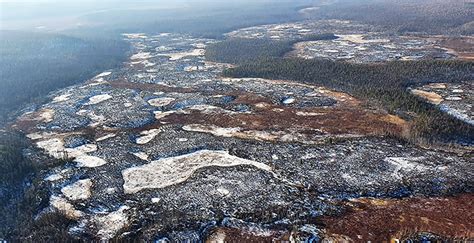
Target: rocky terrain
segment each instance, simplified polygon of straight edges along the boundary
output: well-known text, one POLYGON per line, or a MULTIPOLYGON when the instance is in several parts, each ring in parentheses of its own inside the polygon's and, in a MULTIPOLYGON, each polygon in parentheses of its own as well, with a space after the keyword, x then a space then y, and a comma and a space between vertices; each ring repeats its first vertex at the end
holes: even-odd
MULTIPOLYGON (((221 71, 232 65, 207 61, 204 56, 206 46, 217 41, 172 33, 153 34, 129 33, 122 36, 133 46, 133 53, 120 69, 108 70, 85 83, 69 87, 52 93, 48 103, 27 108, 12 127, 26 134, 35 146, 36 152, 67 161, 41 174, 50 195, 49 204, 42 213, 57 210, 76 222, 69 230, 69 234, 80 237, 89 236, 102 240, 139 236, 147 240, 196 241, 206 240, 213 242, 244 240, 259 242, 277 240, 369 240, 418 238, 469 239, 474 238, 474 226, 471 221, 473 184, 472 157, 420 147, 397 140, 386 134, 403 133, 407 121, 381 110, 370 109, 350 95, 325 88, 283 80, 221 77, 221 71), (422 204, 433 211, 420 209, 422 204), (390 226, 395 231, 385 232, 390 226)), ((296 39, 298 35, 305 35, 331 32, 340 36, 337 40, 296 44, 296 56, 352 59, 356 62, 432 57, 433 51, 442 58, 456 58, 423 39, 407 37, 385 37, 377 33, 363 34, 372 27, 345 21, 317 21, 247 28, 229 33, 228 37, 287 39, 296 39)), ((413 88, 412 92, 420 95, 458 117, 472 123, 472 83, 458 86, 440 84, 413 88)))

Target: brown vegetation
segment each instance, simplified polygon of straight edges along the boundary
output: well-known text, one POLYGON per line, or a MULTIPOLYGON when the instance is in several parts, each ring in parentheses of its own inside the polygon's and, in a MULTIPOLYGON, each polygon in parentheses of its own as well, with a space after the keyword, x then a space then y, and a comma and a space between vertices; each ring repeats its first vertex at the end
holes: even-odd
POLYGON ((474 60, 474 38, 472 37, 442 37, 438 38, 440 39, 441 46, 449 52, 455 55, 459 58, 465 60, 474 60))
POLYGON ((458 196, 443 198, 408 198, 399 200, 395 199, 361 199, 350 202, 350 208, 346 214, 341 216, 331 217, 326 216, 322 219, 326 227, 328 236, 335 235, 345 235, 356 241, 388 242, 394 239, 398 239, 402 240, 416 237, 418 233, 427 232, 436 235, 444 239, 452 239, 465 240, 474 238, 474 224, 472 220, 474 211, 473 194, 467 194, 458 196))
MULTIPOLYGON (((235 127, 240 127, 244 129, 265 131, 280 130, 285 130, 289 128, 307 133, 321 132, 334 135, 341 135, 345 134, 362 135, 400 134, 405 124, 401 118, 394 119, 394 116, 388 117, 385 115, 365 110, 361 107, 341 106, 336 106, 327 108, 321 107, 300 109, 276 105, 271 105, 271 102, 266 100, 262 97, 250 94, 246 94, 238 97, 233 103, 239 102, 250 105, 254 107, 254 111, 247 113, 223 113, 225 114, 213 113, 209 114, 198 111, 194 111, 184 114, 172 114, 162 119, 164 122, 176 124, 196 124, 211 125, 228 128, 235 127)), ((339 96, 341 93, 334 92, 339 96)))

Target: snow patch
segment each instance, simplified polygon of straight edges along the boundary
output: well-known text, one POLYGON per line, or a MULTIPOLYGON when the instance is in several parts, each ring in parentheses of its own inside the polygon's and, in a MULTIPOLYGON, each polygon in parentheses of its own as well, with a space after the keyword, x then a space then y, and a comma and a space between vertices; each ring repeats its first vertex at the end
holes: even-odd
POLYGON ((44 109, 40 111, 39 110, 39 115, 37 119, 34 119, 40 121, 41 121, 45 123, 49 123, 49 122, 53 121, 54 117, 55 111, 51 109, 44 109))
POLYGON ((96 79, 108 76, 112 74, 112 72, 104 72, 94 77, 94 79, 96 79))
POLYGON ((150 130, 143 131, 139 134, 143 136, 137 138, 136 141, 136 143, 142 145, 147 143, 154 139, 160 132, 160 130, 158 129, 152 129, 150 130))
POLYGON ((69 185, 62 188, 61 191, 68 199, 73 201, 80 200, 84 200, 90 198, 92 194, 91 193, 91 188, 93 184, 91 179, 86 179, 84 180, 80 180, 74 183, 69 185))
POLYGON ((86 145, 82 145, 75 148, 67 148, 64 150, 67 157, 70 158, 75 158, 85 154, 97 151, 97 145, 93 144, 84 144, 86 145))
POLYGON ((190 125, 186 125, 182 127, 183 130, 193 132, 209 133, 215 136, 228 137, 233 137, 238 135, 236 134, 242 130, 242 129, 237 127, 231 128, 227 128, 219 127, 212 125, 191 124, 190 125))
POLYGON ((73 205, 70 203, 64 198, 57 196, 51 196, 50 201, 50 203, 51 207, 57 210, 63 214, 67 217, 71 219, 77 219, 83 216, 83 212, 80 211, 75 209, 73 205))
POLYGON ((179 60, 185 57, 192 56, 203 56, 205 53, 205 49, 196 49, 186 52, 173 53, 159 54, 159 56, 168 56, 170 61, 174 61, 179 60))
POLYGON ((55 158, 60 159, 64 158, 66 155, 64 150, 64 144, 62 140, 58 138, 54 138, 48 140, 40 141, 36 143, 37 147, 38 147, 44 150, 51 156, 55 158))
POLYGON ((427 167, 419 163, 418 161, 421 161, 427 158, 423 157, 388 157, 384 159, 384 161, 393 165, 394 165, 394 169, 393 174, 397 177, 401 178, 401 172, 404 171, 408 171, 419 170, 417 171, 425 170, 427 167))
POLYGON ((142 160, 148 161, 149 159, 149 155, 143 152, 135 152, 137 153, 132 153, 133 155, 141 159, 142 160))
POLYGON ((107 134, 103 136, 96 139, 97 142, 106 140, 107 139, 112 138, 116 136, 116 134, 110 133, 111 134, 107 134))
POLYGON ((127 206, 122 206, 116 211, 108 214, 104 216, 97 216, 92 220, 98 229, 99 229, 97 235, 103 240, 108 240, 112 238, 122 229, 128 225, 128 217, 125 211, 131 208, 127 206))
POLYGON ((155 119, 157 119, 158 120, 170 115, 176 113, 176 111, 168 111, 164 112, 160 111, 154 111, 155 119))
POLYGON ((110 99, 112 98, 112 96, 108 94, 100 94, 102 95, 97 95, 89 98, 89 101, 84 105, 94 105, 110 99))
POLYGON ((295 115, 300 116, 320 116, 325 115, 325 113, 309 112, 303 112, 299 111, 295 113, 297 114, 295 115))
MULTIPOLYGON (((192 106, 187 108, 186 110, 191 111, 200 111, 201 113, 208 114, 220 113, 233 114, 238 114, 238 112, 233 111, 224 109, 220 107, 209 105, 194 105, 192 106)), ((180 113, 187 113, 184 111, 180 113)))
POLYGON ((147 37, 148 36, 144 33, 123 33, 122 35, 126 37, 126 38, 133 39, 146 39, 147 37))
POLYGON ((289 97, 291 98, 287 98, 282 101, 283 104, 288 105, 289 104, 293 104, 296 100, 297 99, 293 98, 289 97))
POLYGON ((176 99, 174 98, 165 97, 163 98, 157 98, 148 100, 148 102, 151 106, 160 107, 168 105, 176 99))
POLYGON ((52 181, 50 182, 61 180, 59 179, 63 179, 63 176, 59 174, 53 174, 48 176, 43 180, 48 181, 52 181))
POLYGON ((105 160, 95 156, 83 155, 82 155, 78 157, 73 161, 77 163, 77 167, 89 167, 87 168, 99 167, 106 164, 107 163, 105 160))
POLYGON ((218 187, 217 192, 223 196, 226 196, 230 194, 230 191, 224 188, 219 188, 218 187))
POLYGON ((55 103, 63 102, 69 100, 72 94, 65 94, 61 95, 54 97, 52 102, 55 103))
POLYGON ((151 58, 152 56, 150 52, 142 52, 135 54, 130 57, 131 60, 146 59, 151 58))
POLYGON ((448 96, 450 97, 446 97, 445 100, 454 101, 458 101, 462 100, 462 98, 457 96, 448 96))
POLYGON ((271 168, 265 164, 233 156, 224 151, 218 151, 202 150, 196 152, 180 156, 165 158, 151 162, 151 163, 141 166, 133 167, 122 171, 124 182, 123 188, 125 193, 135 193, 145 189, 156 189, 163 188, 180 183, 185 181, 198 169, 212 166, 227 167, 242 165, 251 165, 260 169, 271 172, 271 168))

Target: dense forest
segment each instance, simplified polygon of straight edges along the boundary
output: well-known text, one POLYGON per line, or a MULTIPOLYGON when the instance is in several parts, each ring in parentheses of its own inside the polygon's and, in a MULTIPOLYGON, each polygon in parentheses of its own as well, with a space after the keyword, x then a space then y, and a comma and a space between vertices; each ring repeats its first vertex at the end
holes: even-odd
POLYGON ((126 56, 127 44, 119 40, 91 40, 87 40, 59 35, 8 31, 2 31, 0 42, 0 76, 2 80, 0 84, 0 113, 2 118, 6 118, 7 112, 14 110, 20 105, 45 95, 52 90, 68 86, 88 79, 96 74, 120 64, 126 56))
POLYGON ((26 148, 26 141, 21 137, 14 134, 0 132, 0 195, 2 199, 0 202, 0 226, 0 238, 4 237, 15 224, 19 214, 16 213, 20 210, 18 206, 24 195, 23 185, 25 182, 25 178, 36 171, 36 166, 29 160, 25 158, 22 151, 26 148))
POLYGON ((239 64, 256 61, 262 59, 277 57, 280 57, 292 50, 293 43, 294 44, 301 41, 307 41, 328 40, 337 39, 338 37, 331 33, 326 33, 328 34, 311 35, 295 40, 290 40, 286 41, 265 39, 253 39, 233 38, 209 45, 206 49, 206 58, 209 60, 226 63, 239 64))
POLYGON ((333 4, 321 4, 318 10, 313 12, 311 17, 315 19, 343 19, 359 21, 383 27, 384 30, 398 33, 417 32, 436 34, 455 34, 472 35, 474 32, 474 6, 471 1, 465 0, 340 0, 333 4))
POLYGON ((397 114, 412 121, 412 126, 409 134, 406 134, 404 138, 414 142, 441 142, 445 143, 474 141, 474 127, 456 119, 442 112, 432 105, 427 103, 411 94, 407 89, 409 87, 434 82, 459 82, 473 79, 474 62, 456 61, 424 61, 390 62, 382 64, 355 64, 325 60, 282 59, 278 58, 273 58, 245 64, 225 71, 225 75, 235 77, 259 77, 273 79, 285 79, 326 86, 330 88, 346 92, 364 100, 369 100, 392 113, 397 114))
POLYGON ((66 218, 59 213, 38 214, 38 210, 43 209, 48 203, 50 194, 42 188, 45 188, 40 184, 45 183, 41 178, 33 180, 34 176, 43 171, 56 166, 61 163, 68 162, 43 156, 40 158, 31 159, 26 155, 29 144, 21 134, 0 131, 0 199, 0 239, 15 239, 23 237, 33 237, 33 239, 42 239, 42 241, 53 241, 72 242, 70 237, 67 232, 67 227, 74 222, 66 218))

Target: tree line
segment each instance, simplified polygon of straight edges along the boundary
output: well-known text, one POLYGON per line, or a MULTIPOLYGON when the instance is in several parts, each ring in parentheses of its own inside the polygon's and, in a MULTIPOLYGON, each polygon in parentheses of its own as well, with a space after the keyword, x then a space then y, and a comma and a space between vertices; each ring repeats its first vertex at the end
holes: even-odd
POLYGON ((330 40, 339 38, 332 33, 325 33, 323 34, 316 34, 298 38, 291 40, 254 39, 246 38, 232 38, 216 43, 209 45, 206 49, 206 59, 209 60, 219 62, 235 64, 241 64, 254 61, 276 57, 281 57, 292 50, 293 45, 298 42, 305 41, 330 40))

